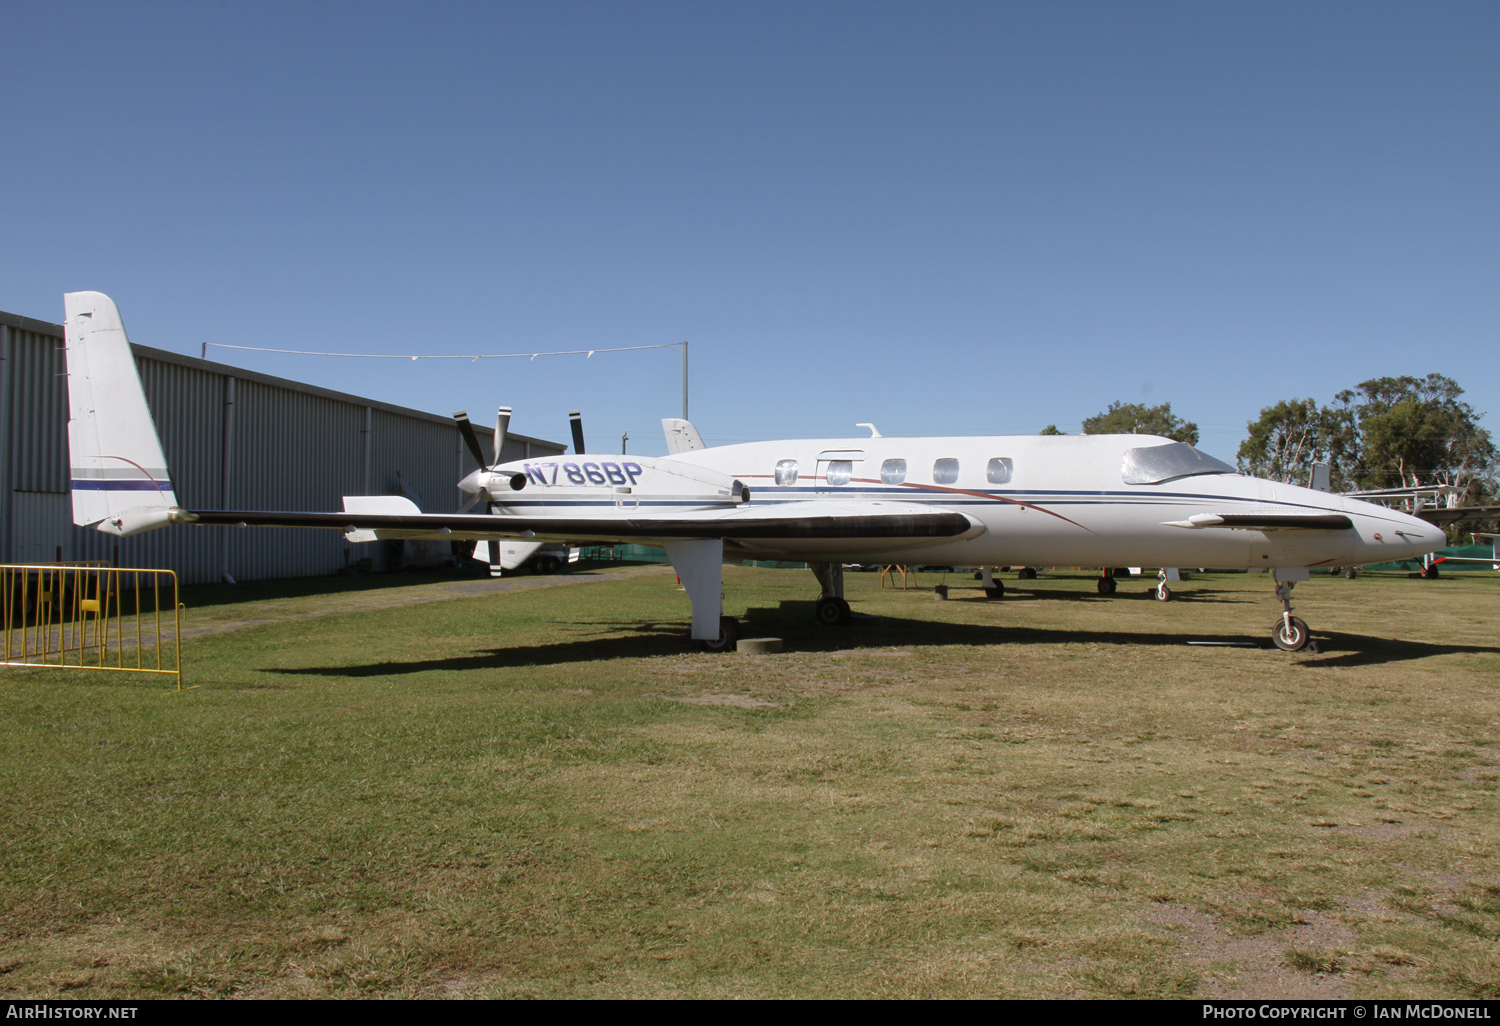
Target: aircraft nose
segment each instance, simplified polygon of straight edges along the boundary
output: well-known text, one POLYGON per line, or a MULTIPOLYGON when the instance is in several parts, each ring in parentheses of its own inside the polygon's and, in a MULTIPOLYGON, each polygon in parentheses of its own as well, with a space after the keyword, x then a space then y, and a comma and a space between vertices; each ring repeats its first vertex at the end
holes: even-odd
POLYGON ((1416 517, 1406 515, 1402 517, 1404 523, 1395 531, 1411 548, 1411 555, 1419 555, 1434 551, 1447 545, 1447 538, 1442 529, 1416 517))

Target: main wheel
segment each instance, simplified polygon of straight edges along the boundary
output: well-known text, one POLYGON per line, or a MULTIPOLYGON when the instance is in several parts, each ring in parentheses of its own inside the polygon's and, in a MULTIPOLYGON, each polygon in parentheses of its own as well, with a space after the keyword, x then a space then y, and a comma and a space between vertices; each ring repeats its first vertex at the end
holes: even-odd
POLYGON ((1304 620, 1292 616, 1288 624, 1287 618, 1278 619, 1273 627, 1273 640, 1277 647, 1284 651, 1293 652, 1300 651, 1308 646, 1310 639, 1310 630, 1304 620))
POLYGON ((1357 575, 1356 567, 1349 567, 1344 569, 1344 575, 1346 579, 1356 579, 1357 575))
POLYGON ((557 573, 561 570, 562 564, 561 560, 557 556, 551 555, 544 555, 537 558, 534 564, 535 571, 540 574, 549 575, 557 573))
POLYGON ((1117 583, 1113 577, 1101 577, 1097 583, 1097 591, 1102 596, 1106 596, 1113 595, 1117 589, 1117 583))
POLYGON ((1422 570, 1421 576, 1425 579, 1437 579, 1439 576, 1439 570, 1436 564, 1430 564, 1422 570))
POLYGON ((735 650, 739 635, 739 623, 734 617, 723 616, 720 620, 720 634, 718 638, 713 640, 700 640, 695 643, 703 650, 709 652, 731 652, 735 650))
POLYGON ((1170 601, 1172 597, 1172 593, 1164 581, 1155 590, 1155 598, 1159 601, 1165 602, 1170 601))
POLYGON ((825 626, 832 626, 847 623, 850 617, 850 608, 847 602, 837 597, 826 596, 819 599, 816 608, 816 617, 818 622, 825 626))
POLYGON ((1035 568, 1030 567, 1026 567, 1021 569, 1018 575, 1019 579, 1028 580, 1033 580, 1037 578, 1037 573, 1035 568))
POLYGON ((986 596, 991 599, 998 599, 1003 598, 1005 591, 1005 587, 1002 581, 994 578, 992 588, 984 589, 986 596))

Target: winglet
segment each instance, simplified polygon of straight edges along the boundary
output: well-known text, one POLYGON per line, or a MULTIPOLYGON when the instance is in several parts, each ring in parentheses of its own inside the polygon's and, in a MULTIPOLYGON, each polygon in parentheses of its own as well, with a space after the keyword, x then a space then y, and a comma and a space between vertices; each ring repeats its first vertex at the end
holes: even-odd
POLYGON ((93 291, 65 294, 65 325, 70 419, 68 427, 72 505, 75 523, 122 537, 168 525, 168 512, 178 507, 166 462, 117 307, 108 296, 93 291))

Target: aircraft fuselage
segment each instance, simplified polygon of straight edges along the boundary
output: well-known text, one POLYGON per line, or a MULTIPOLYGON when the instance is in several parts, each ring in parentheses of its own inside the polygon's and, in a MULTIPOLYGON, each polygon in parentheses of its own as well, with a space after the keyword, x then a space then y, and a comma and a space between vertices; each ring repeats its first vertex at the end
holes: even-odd
POLYGON ((647 460, 622 456, 555 457, 509 464, 497 471, 528 473, 530 487, 501 503, 510 513, 557 517, 621 500, 614 476, 634 489, 628 506, 639 513, 666 511, 685 499, 648 494, 653 464, 676 463, 705 468, 747 485, 754 508, 793 503, 893 503, 929 505, 963 513, 984 528, 963 537, 891 544, 869 539, 734 539, 726 544, 726 556, 875 563, 916 561, 957 565, 1202 566, 1258 568, 1362 564, 1414 557, 1445 545, 1443 532, 1424 521, 1381 506, 1320 491, 1224 472, 1192 473, 1153 483, 1127 483, 1122 468, 1130 451, 1174 444, 1157 436, 1107 435, 777 440, 716 447, 647 460), (1227 515, 1269 518, 1344 515, 1351 526, 1343 529, 1255 528, 1186 525, 1192 517, 1227 515))

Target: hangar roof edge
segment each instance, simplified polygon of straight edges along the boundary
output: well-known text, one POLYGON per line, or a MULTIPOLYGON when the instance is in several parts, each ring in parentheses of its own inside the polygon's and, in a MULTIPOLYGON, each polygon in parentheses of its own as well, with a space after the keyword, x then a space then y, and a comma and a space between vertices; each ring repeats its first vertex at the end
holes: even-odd
MULTIPOLYGON (((453 418, 366 398, 310 384, 147 346, 132 342, 131 347, 136 356, 262 383, 412 417, 452 426, 453 418)), ((0 311, 0 325, 64 339, 65 331, 62 325, 0 311)), ((566 452, 566 444, 509 431, 506 437, 520 441, 538 443, 566 452)))

